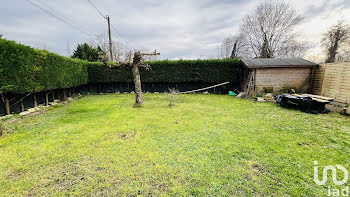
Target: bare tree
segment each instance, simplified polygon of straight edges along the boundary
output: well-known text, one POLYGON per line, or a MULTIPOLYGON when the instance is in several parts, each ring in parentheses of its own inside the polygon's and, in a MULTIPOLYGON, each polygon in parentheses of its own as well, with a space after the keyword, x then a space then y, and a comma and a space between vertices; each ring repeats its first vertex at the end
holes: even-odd
POLYGON ((337 62, 349 62, 350 60, 350 43, 346 44, 345 46, 341 47, 338 53, 338 55, 336 59, 337 62))
POLYGON ((72 52, 71 51, 69 42, 67 40, 66 47, 66 53, 67 57, 71 57, 72 56, 72 52))
POLYGON ((145 70, 150 70, 150 66, 149 65, 142 62, 143 56, 148 56, 159 55, 161 54, 156 52, 156 51, 152 53, 142 53, 138 51, 134 53, 133 61, 131 65, 134 79, 135 89, 135 102, 134 107, 138 107, 142 106, 143 102, 142 98, 141 81, 139 70, 139 67, 143 67, 147 69, 145 70))
POLYGON ((231 35, 225 38, 218 49, 219 50, 218 53, 219 57, 217 58, 231 58, 244 57, 247 55, 246 51, 246 47, 244 46, 243 39, 243 35, 239 34, 240 35, 231 35))
POLYGON ((142 53, 139 51, 135 51, 137 52, 134 52, 133 60, 131 63, 130 61, 124 62, 118 62, 119 66, 117 66, 111 67, 108 63, 106 59, 105 54, 101 53, 100 52, 99 57, 105 65, 110 67, 112 69, 117 69, 122 66, 124 66, 131 67, 133 75, 135 87, 135 102, 134 107, 138 107, 142 106, 143 102, 142 98, 141 79, 140 75, 139 68, 145 68, 146 70, 150 70, 151 68, 148 64, 143 62, 143 58, 144 56, 148 56, 161 55, 155 51, 152 53, 142 53))
POLYGON ((243 22, 241 26, 240 31, 244 39, 243 42, 248 48, 250 55, 252 56, 264 58, 277 57, 292 57, 306 51, 307 47, 302 43, 297 42, 296 39, 299 35, 299 33, 295 31, 296 27, 302 22, 303 18, 288 4, 284 2, 274 1, 264 1, 263 3, 259 4, 253 12, 244 17, 243 22))
POLYGON ((345 25, 343 21, 339 21, 337 24, 330 27, 328 31, 327 32, 323 34, 322 45, 324 48, 327 54, 326 63, 329 63, 338 61, 342 61, 350 59, 350 54, 346 52, 349 52, 350 36, 350 26, 346 24, 345 25))
MULTIPOLYGON (((119 41, 112 41, 112 48, 113 60, 117 62, 122 62, 126 60, 128 54, 126 53, 130 51, 124 43, 119 41)), ((98 34, 95 39, 91 39, 89 42, 90 45, 95 47, 100 46, 104 52, 108 52, 109 50, 109 44, 108 46, 109 40, 107 34, 98 34)), ((110 55, 111 54, 107 53, 107 58, 111 60, 110 55)))

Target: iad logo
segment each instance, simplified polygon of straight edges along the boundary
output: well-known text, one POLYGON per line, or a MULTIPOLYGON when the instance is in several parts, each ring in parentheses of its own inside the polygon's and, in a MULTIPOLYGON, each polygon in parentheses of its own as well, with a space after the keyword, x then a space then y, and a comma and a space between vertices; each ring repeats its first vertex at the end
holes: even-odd
POLYGON ((316 184, 320 185, 324 185, 327 181, 327 174, 328 170, 331 170, 332 172, 332 179, 335 185, 342 185, 346 183, 348 179, 348 172, 346 168, 345 168, 341 165, 335 165, 338 169, 342 170, 344 174, 344 176, 343 180, 339 181, 337 179, 337 175, 336 171, 337 171, 335 167, 331 165, 327 165, 323 170, 323 176, 321 181, 319 180, 318 175, 318 162, 316 161, 314 161, 315 166, 314 167, 314 180, 316 184))

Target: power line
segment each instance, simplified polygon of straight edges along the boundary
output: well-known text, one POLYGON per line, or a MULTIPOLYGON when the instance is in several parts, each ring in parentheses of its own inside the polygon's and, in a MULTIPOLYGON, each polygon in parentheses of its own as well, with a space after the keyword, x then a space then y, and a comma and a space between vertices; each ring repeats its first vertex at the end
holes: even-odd
POLYGON ((120 34, 122 33, 119 33, 116 27, 112 24, 111 25, 114 30, 123 41, 124 39, 125 44, 128 45, 128 41, 120 34))
POLYGON ((64 15, 58 11, 54 9, 44 2, 40 0, 36 0, 48 8, 52 11, 59 15, 59 16, 63 18, 70 23, 76 26, 82 30, 89 33, 90 35, 91 33, 89 31, 80 25, 75 23, 69 18, 64 15))
POLYGON ((46 9, 33 2, 29 0, 25 0, 34 6, 45 12, 51 16, 62 22, 67 24, 74 28, 82 33, 83 33, 89 36, 94 37, 94 35, 87 31, 83 29, 82 29, 68 21, 60 17, 46 9))
POLYGON ((107 19, 108 18, 104 15, 102 13, 90 0, 87 1, 99 12, 99 13, 103 18, 107 19))
MULTIPOLYGON (((121 38, 125 43, 126 48, 129 48, 126 46, 130 45, 130 44, 125 37, 125 36, 122 35, 112 23, 109 24, 112 26, 112 27, 114 31, 115 31, 119 38, 121 38)), ((103 14, 90 0, 87 1, 96 9, 96 10, 103 18, 108 19, 108 16, 103 14)))

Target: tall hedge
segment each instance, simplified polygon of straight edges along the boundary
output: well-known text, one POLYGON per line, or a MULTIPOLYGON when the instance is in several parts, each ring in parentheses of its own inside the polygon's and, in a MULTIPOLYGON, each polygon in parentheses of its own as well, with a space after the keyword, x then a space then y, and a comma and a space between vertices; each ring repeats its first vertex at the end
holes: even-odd
MULTIPOLYGON (((133 78, 131 68, 115 66, 111 68, 106 66, 99 62, 89 62, 60 56, 46 51, 34 49, 8 40, 0 39, 0 86, 3 93, 14 93, 35 92, 74 87, 90 83, 132 82, 133 78)), ((147 62, 152 68, 149 72, 141 69, 141 78, 142 82, 151 83, 176 83, 193 82, 218 83, 227 81, 234 82, 239 81, 239 59, 225 59, 223 60, 187 60, 171 61, 167 60, 147 62)))
POLYGON ((87 62, 79 60, 63 57, 46 51, 34 49, 30 47, 15 43, 17 42, 0 39, 0 87, 2 87, 4 93, 13 93, 36 92, 55 89, 79 86, 87 83, 87 62))
MULTIPOLYGON (((141 68, 140 70, 142 82, 151 83, 171 83, 194 82, 198 82, 217 83, 229 81, 239 81, 239 59, 225 59, 223 60, 186 60, 172 61, 168 60, 147 62, 152 68, 150 71, 146 71, 141 68)), ((123 67, 114 67, 110 68, 100 63, 89 63, 88 70, 89 83, 99 83, 122 82, 133 82, 133 78, 131 68, 123 67)))

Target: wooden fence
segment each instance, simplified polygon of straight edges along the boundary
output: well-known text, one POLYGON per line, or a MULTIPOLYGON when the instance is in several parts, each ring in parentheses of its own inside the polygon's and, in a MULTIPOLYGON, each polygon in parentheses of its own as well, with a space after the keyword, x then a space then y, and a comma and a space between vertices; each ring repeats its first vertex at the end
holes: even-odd
POLYGON ((344 103, 350 103, 350 62, 344 62, 340 63, 335 63, 321 64, 315 73, 313 83, 312 93, 323 96, 334 98, 336 101, 344 103))

